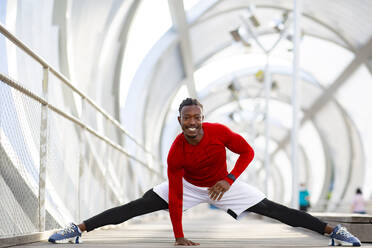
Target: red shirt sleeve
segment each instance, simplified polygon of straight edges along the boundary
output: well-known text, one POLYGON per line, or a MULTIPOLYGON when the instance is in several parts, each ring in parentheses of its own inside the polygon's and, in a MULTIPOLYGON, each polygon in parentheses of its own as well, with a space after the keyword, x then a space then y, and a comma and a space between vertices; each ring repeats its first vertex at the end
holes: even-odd
MULTIPOLYGON (((234 175, 236 179, 240 176, 254 158, 254 151, 250 145, 246 141, 243 137, 236 133, 232 131, 227 127, 223 125, 219 125, 222 130, 219 132, 222 136, 222 139, 226 147, 230 150, 235 153, 240 154, 239 158, 238 158, 234 167, 230 173, 234 175)), ((231 185, 234 181, 226 176, 225 180, 228 181, 231 185)))
POLYGON ((177 158, 177 146, 175 141, 169 152, 167 161, 168 165, 169 194, 169 212, 171 220, 173 226, 173 230, 175 238, 184 237, 182 225, 183 196, 183 185, 182 181, 183 175, 183 168, 179 161, 181 160, 177 158))

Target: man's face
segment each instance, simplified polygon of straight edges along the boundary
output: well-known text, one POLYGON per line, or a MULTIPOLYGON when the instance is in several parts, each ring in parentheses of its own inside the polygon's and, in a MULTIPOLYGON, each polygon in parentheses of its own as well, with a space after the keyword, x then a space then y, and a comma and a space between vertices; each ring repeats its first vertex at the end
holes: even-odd
POLYGON ((187 138, 191 139, 195 139, 202 135, 202 123, 204 116, 203 118, 202 110, 199 106, 193 105, 189 105, 191 106, 184 106, 181 111, 181 115, 178 119, 184 134, 187 138))

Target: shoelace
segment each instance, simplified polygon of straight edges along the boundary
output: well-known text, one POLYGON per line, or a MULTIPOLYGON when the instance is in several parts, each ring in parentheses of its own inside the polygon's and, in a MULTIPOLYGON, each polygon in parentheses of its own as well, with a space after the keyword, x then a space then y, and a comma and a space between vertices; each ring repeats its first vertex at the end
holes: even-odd
POLYGON ((69 226, 62 230, 61 231, 61 235, 64 235, 68 233, 72 233, 76 230, 73 229, 73 225, 69 225, 69 226))
POLYGON ((350 238, 354 236, 352 235, 348 232, 346 228, 342 227, 335 233, 338 234, 342 236, 347 236, 345 237, 350 238))

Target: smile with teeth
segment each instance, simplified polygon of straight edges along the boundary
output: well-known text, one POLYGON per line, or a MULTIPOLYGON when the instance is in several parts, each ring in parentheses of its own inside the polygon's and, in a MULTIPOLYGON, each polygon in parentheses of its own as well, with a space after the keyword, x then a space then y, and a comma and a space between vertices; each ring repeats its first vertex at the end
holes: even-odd
POLYGON ((188 127, 190 128, 186 128, 191 131, 195 131, 197 129, 194 127, 188 127))

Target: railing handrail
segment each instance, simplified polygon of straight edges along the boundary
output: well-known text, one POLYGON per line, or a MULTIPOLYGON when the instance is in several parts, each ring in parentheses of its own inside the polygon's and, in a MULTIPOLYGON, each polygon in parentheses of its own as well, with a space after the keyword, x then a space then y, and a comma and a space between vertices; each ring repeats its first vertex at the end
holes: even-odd
POLYGON ((108 138, 98 133, 90 127, 85 124, 77 118, 63 111, 57 107, 51 104, 46 100, 27 89, 23 87, 15 81, 0 73, 0 80, 8 85, 13 88, 32 98, 42 104, 48 106, 49 109, 80 126, 82 128, 86 130, 98 138, 104 141, 112 147, 120 152, 124 154, 128 157, 136 161, 158 176, 163 177, 163 175, 157 171, 147 165, 146 163, 132 155, 128 153, 125 149, 108 138))
POLYGON ((133 141, 147 153, 155 159, 160 160, 140 142, 138 141, 126 131, 124 127, 115 119, 103 109, 96 104, 93 100, 86 95, 80 90, 71 83, 63 74, 58 71, 52 66, 47 63, 41 56, 37 55, 34 51, 21 41, 13 34, 3 26, 0 21, 0 33, 1 33, 14 44, 35 60, 41 65, 45 68, 48 68, 50 72, 54 74, 58 78, 66 85, 84 99, 107 119, 114 124, 114 126, 121 130, 125 135, 133 141))

